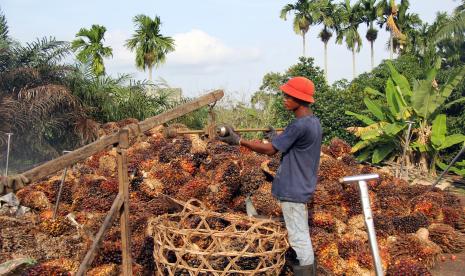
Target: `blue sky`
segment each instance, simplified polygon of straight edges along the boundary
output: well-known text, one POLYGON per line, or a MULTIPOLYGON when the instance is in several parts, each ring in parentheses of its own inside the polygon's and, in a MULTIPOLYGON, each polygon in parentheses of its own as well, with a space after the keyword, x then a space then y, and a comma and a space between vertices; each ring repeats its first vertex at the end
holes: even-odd
MULTIPOLYGON (((134 67, 134 55, 124 47, 125 40, 130 37, 134 29, 132 19, 136 14, 159 15, 163 23, 161 30, 162 34, 176 38, 176 51, 168 55, 166 64, 154 70, 154 78, 163 77, 171 87, 182 87, 184 95, 194 97, 214 89, 224 89, 227 95, 235 99, 246 100, 258 89, 265 74, 269 72, 283 72, 290 66, 296 63, 302 52, 301 38, 292 31, 292 16, 286 22, 279 18, 280 9, 286 4, 295 1, 271 0, 199 0, 195 1, 143 0, 73 0, 0 0, 0 7, 7 18, 11 36, 21 42, 27 42, 46 36, 53 36, 60 40, 71 41, 78 30, 83 27, 89 28, 93 24, 104 25, 107 29, 105 44, 112 47, 114 52, 113 58, 106 61, 107 72, 113 75, 120 73, 130 73, 139 79, 147 78, 147 73, 139 71, 134 67)), ((343 45, 335 45, 332 37, 329 46, 329 83, 342 78, 352 79, 352 53, 343 45)), ((424 21, 432 22, 439 11, 451 12, 459 3, 453 0, 411 0, 411 12, 418 13, 424 21)), ((324 68, 323 45, 317 37, 322 26, 313 26, 307 36, 307 55, 314 58, 317 65, 324 68)), ((379 34, 375 47, 375 64, 390 56, 385 44, 389 35, 383 30, 379 34)), ((362 73, 370 69, 369 43, 365 39, 361 52, 357 54, 357 73, 362 73)), ((360 32, 364 38, 366 27, 362 26, 360 32)))

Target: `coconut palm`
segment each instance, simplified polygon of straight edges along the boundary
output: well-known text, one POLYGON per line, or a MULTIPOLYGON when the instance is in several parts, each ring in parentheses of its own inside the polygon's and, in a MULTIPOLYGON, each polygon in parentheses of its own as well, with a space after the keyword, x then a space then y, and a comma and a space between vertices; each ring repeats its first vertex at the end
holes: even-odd
POLYGON ((292 12, 294 12, 294 16, 293 27, 295 33, 302 36, 303 50, 303 56, 305 56, 306 48, 305 37, 311 25, 313 25, 317 23, 319 19, 317 13, 315 12, 316 6, 315 0, 299 0, 293 4, 288 4, 283 7, 281 11, 280 16, 283 20, 287 20, 287 15, 292 12))
POLYGON ((362 44, 362 40, 358 30, 359 25, 362 23, 362 14, 361 9, 359 3, 355 3, 352 7, 350 1, 351 0, 347 0, 343 3, 339 3, 338 10, 341 16, 342 24, 340 29, 337 34, 337 43, 341 44, 344 39, 348 49, 352 51, 353 74, 353 78, 357 77, 356 76, 356 52, 360 51, 362 44))
POLYGON ((324 44, 324 59, 325 65, 324 64, 325 73, 325 77, 328 81, 328 73, 327 50, 327 45, 329 41, 332 36, 332 31, 338 29, 339 25, 340 17, 337 12, 337 10, 332 0, 319 0, 316 6, 315 12, 317 16, 320 20, 323 25, 323 28, 319 34, 319 37, 324 44))
POLYGON ((132 36, 132 38, 126 41, 126 46, 132 51, 136 51, 136 57, 135 59, 137 67, 145 71, 147 68, 149 72, 148 78, 151 83, 152 80, 152 74, 153 68, 162 64, 166 61, 166 55, 170 52, 174 51, 175 47, 174 40, 170 37, 162 35, 160 31, 161 23, 160 17, 157 16, 153 19, 145 15, 136 15, 133 19, 136 28, 135 32, 132 36))
POLYGON ((378 30, 374 27, 374 23, 378 18, 380 11, 376 4, 377 0, 360 0, 360 4, 363 14, 363 20, 367 25, 368 29, 366 35, 366 39, 370 42, 371 52, 371 68, 373 71, 374 65, 374 43, 377 38, 378 30))
POLYGON ((105 74, 105 68, 103 58, 112 57, 112 48, 103 45, 104 35, 107 29, 103 26, 94 24, 90 29, 82 28, 79 31, 76 35, 77 39, 72 42, 72 49, 77 52, 77 59, 84 63, 90 62, 92 66, 92 70, 96 76, 100 76, 105 74))

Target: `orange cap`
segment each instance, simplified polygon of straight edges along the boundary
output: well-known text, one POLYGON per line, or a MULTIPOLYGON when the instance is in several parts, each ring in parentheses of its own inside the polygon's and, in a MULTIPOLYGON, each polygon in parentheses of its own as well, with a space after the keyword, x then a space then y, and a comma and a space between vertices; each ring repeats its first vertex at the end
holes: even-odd
POLYGON ((314 103, 315 101, 313 96, 315 91, 314 83, 310 80, 304 77, 293 77, 283 85, 279 87, 284 93, 293 97, 309 103, 314 103))

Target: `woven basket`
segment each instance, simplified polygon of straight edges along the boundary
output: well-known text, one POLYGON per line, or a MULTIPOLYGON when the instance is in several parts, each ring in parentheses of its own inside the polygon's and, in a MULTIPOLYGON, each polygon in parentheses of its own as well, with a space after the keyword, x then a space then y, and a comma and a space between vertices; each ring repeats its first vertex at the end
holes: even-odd
POLYGON ((175 214, 165 214, 149 221, 148 234, 154 238, 154 257, 159 275, 279 275, 285 261, 284 255, 289 246, 286 237, 286 232, 282 225, 275 221, 264 219, 256 219, 241 215, 216 213, 209 211, 197 200, 191 200, 185 204, 182 212, 175 214))

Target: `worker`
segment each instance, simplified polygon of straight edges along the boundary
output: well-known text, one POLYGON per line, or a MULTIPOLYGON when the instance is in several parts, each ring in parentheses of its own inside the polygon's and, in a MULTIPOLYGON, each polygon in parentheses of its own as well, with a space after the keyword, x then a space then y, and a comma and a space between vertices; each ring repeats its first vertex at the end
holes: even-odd
POLYGON ((309 232, 307 203, 315 190, 317 179, 319 164, 322 135, 322 131, 319 119, 313 113, 308 104, 315 102, 314 97, 315 88, 312 81, 303 77, 294 77, 280 87, 283 93, 285 108, 295 114, 295 120, 290 123, 281 134, 275 135, 274 129, 267 135, 272 137, 271 143, 263 143, 242 139, 230 126, 226 126, 227 135, 218 139, 231 145, 241 145, 261 154, 273 155, 278 152, 282 153, 280 165, 272 184, 272 193, 279 201, 281 206, 290 244, 296 253, 299 264, 293 267, 295 275, 316 275, 316 262, 309 232))
POLYGON ((0 176, 0 195, 6 194, 11 192, 15 192, 20 189, 24 187, 26 184, 30 182, 28 178, 25 175, 21 174, 16 174, 18 175, 6 176, 0 176))

